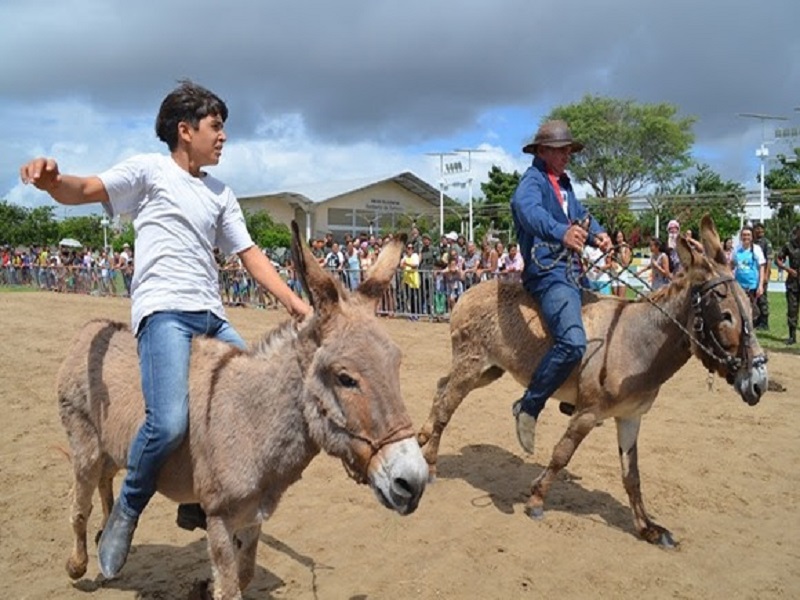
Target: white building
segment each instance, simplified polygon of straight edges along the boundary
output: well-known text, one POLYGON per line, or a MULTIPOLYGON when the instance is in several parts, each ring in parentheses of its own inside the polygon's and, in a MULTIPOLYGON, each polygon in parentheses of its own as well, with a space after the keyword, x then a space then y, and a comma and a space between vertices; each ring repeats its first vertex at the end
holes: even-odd
POLYGON ((305 230, 306 239, 321 237, 329 231, 338 239, 346 233, 357 235, 363 232, 372 233, 382 229, 395 229, 401 216, 419 218, 424 215, 438 221, 440 191, 411 172, 406 171, 389 177, 326 182, 294 186, 290 189, 240 197, 239 201, 242 209, 251 212, 266 210, 276 223, 290 224, 293 219, 305 230))

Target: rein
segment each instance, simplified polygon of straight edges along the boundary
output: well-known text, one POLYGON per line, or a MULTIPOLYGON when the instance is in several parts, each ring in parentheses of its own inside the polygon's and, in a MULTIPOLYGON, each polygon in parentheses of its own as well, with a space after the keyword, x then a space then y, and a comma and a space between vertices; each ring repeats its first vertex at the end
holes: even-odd
MULTIPOLYGON (((738 296, 734 293, 733 297, 736 302, 742 326, 742 342, 740 346, 740 356, 734 356, 725 349, 711 330, 705 328, 705 307, 709 304, 705 301, 710 292, 720 285, 724 285, 730 289, 730 285, 736 280, 730 276, 720 276, 690 288, 692 306, 694 311, 693 332, 688 329, 645 293, 627 284, 622 280, 622 273, 627 272, 643 285, 647 291, 652 291, 651 287, 635 273, 624 267, 619 274, 607 272, 611 279, 623 283, 636 294, 658 310, 710 358, 723 366, 732 374, 747 366, 759 367, 767 363, 766 354, 753 357, 750 347, 751 332, 745 316, 745 311, 738 296), (698 338, 704 331, 714 347, 713 349, 698 338)), ((557 244, 545 242, 533 246, 530 256, 540 269, 545 271, 553 269, 562 260, 566 262, 567 277, 574 286, 581 288, 580 276, 575 275, 575 269, 570 267, 573 262, 580 259, 579 254, 575 251, 557 244), (542 265, 535 256, 535 247, 545 246, 553 250, 563 248, 550 265, 542 265)), ((609 254, 619 247, 615 244, 611 250, 603 253, 595 260, 588 263, 587 271, 604 261, 609 254)), ((614 255, 613 260, 618 260, 614 255)))

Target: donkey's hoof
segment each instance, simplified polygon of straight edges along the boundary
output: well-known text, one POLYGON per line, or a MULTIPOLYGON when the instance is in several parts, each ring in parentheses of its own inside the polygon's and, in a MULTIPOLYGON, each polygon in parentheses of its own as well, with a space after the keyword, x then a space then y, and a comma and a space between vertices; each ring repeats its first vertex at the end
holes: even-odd
POLYGON ((670 532, 666 530, 663 530, 660 535, 657 542, 656 542, 659 547, 666 549, 676 549, 680 544, 675 540, 670 532))
POLYGON ((87 562, 74 562, 71 556, 67 561, 66 566, 66 570, 70 578, 74 580, 80 579, 86 572, 87 568, 87 562))
POLYGON ((670 531, 658 525, 651 525, 643 531, 642 536, 644 539, 650 543, 665 549, 674 549, 678 547, 679 543, 675 541, 670 531))
POLYGON ((530 518, 538 521, 544 519, 544 511, 543 507, 539 506, 525 506, 525 514, 530 518))
POLYGON ((202 581, 195 581, 189 593, 188 600, 213 600, 213 586, 210 580, 204 580, 202 581))

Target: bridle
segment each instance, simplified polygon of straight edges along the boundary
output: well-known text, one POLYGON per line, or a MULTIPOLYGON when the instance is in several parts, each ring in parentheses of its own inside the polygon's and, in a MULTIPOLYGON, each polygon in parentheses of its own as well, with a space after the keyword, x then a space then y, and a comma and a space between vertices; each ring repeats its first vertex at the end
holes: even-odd
POLYGON ((692 329, 695 335, 688 335, 710 358, 726 367, 728 374, 732 377, 743 368, 749 369, 762 366, 767 363, 767 357, 763 354, 754 357, 751 348, 751 340, 752 334, 743 304, 733 288, 736 279, 729 275, 721 275, 690 288, 692 309, 694 314, 692 329), (727 293, 732 294, 737 306, 741 328, 741 338, 738 355, 733 355, 725 349, 714 332, 713 327, 722 319, 717 315, 721 314, 717 300, 711 300, 716 297, 712 292, 717 288, 724 285, 727 289, 727 293), (712 320, 711 312, 716 313, 711 327, 707 326, 712 320), (701 336, 706 344, 700 341, 701 336))
POLYGON ((357 432, 330 414, 329 410, 321 404, 320 399, 316 398, 319 411, 324 419, 330 424, 331 428, 343 433, 352 440, 357 441, 369 447, 369 455, 365 459, 359 453, 349 452, 347 456, 340 458, 349 477, 359 484, 367 484, 369 480, 368 473, 370 463, 382 448, 390 444, 416 436, 413 425, 407 416, 396 426, 392 428, 377 440, 362 430, 357 432))

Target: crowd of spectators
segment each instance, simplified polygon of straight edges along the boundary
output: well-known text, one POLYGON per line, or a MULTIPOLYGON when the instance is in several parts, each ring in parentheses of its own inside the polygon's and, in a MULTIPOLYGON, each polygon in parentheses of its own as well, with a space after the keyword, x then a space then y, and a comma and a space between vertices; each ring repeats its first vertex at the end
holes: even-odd
POLYGON ((88 247, 80 249, 52 246, 32 246, 28 248, 13 248, 8 245, 4 246, 0 255, 1 268, 0 275, 0 285, 25 285, 58 292, 68 292, 89 293, 97 295, 129 295, 131 278, 133 271, 133 253, 126 243, 119 252, 88 247))
MULTIPOLYGON (((431 235, 412 228, 402 255, 395 278, 378 309, 380 314, 437 319, 449 313, 468 288, 489 278, 519 279, 525 263, 516 244, 485 240, 479 246, 453 231, 434 241, 431 235)), ((127 243, 120 250, 37 246, 16 249, 6 245, 0 248, 0 285, 25 285, 58 292, 72 292, 114 296, 129 296, 135 256, 127 243)), ((632 253, 622 232, 615 232, 616 249, 605 256, 587 246, 583 258, 589 285, 599 292, 623 295, 628 284, 646 275, 651 289, 663 287, 680 269, 675 250, 679 224, 674 220, 669 223, 667 240, 650 239, 651 258, 638 271, 632 263, 632 253)), ((384 246, 393 239, 392 234, 380 236, 363 233, 357 236, 346 234, 339 241, 331 233, 310 241, 311 250, 321 266, 339 278, 347 289, 355 289, 384 246)), ((216 256, 220 272, 220 294, 228 306, 253 306, 261 308, 278 308, 278 302, 250 277, 237 256, 216 256)), ((264 250, 294 292, 302 296, 302 289, 286 250, 264 250)), ((741 247, 728 238, 725 242, 725 251, 735 272, 736 253, 741 247)))
MULTIPOLYGON (((412 228, 395 277, 378 310, 380 314, 406 316, 415 320, 422 316, 435 320, 449 313, 468 288, 489 278, 519 279, 525 264, 516 244, 485 240, 479 246, 454 232, 447 233, 435 242, 431 235, 412 228)), ((135 255, 126 243, 119 252, 92 248, 34 247, 24 250, 15 250, 7 246, 3 248, 0 284, 35 286, 46 290, 120 296, 129 295, 135 255)), ((347 289, 355 289, 384 246, 394 239, 392 234, 381 236, 364 233, 357 236, 346 234, 338 241, 330 233, 310 241, 311 250, 321 266, 339 278, 347 289)), ((216 253, 220 276, 220 292, 224 303, 230 306, 253 306, 261 308, 278 308, 278 302, 251 278, 237 256, 224 256, 216 253)), ((264 250, 293 291, 302 296, 302 289, 287 251, 264 250)))
MULTIPOLYGON (((398 314, 407 316, 413 320, 423 317, 435 319, 447 314, 467 289, 479 282, 491 277, 519 278, 524 264, 515 244, 511 244, 506 252, 502 243, 484 243, 480 252, 474 242, 467 242, 465 236, 450 231, 435 243, 431 235, 412 228, 398 266, 397 274, 379 308, 379 313, 392 316, 398 314)), ((332 234, 311 241, 312 252, 321 266, 338 276, 348 289, 355 289, 384 246, 394 239, 391 234, 382 237, 365 233, 357 236, 345 234, 340 245, 332 234)))

